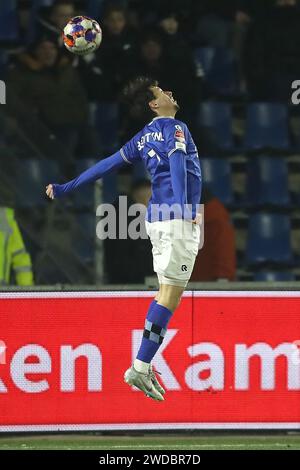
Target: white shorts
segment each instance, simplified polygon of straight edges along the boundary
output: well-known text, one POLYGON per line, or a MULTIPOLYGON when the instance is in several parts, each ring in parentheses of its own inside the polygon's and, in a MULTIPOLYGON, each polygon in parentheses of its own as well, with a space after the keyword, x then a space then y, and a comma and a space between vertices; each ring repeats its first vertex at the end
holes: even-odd
POLYGON ((196 257, 198 253, 200 240, 200 226, 192 223, 191 221, 179 219, 151 222, 146 221, 146 230, 152 244, 153 262, 154 271, 157 273, 158 279, 160 284, 167 284, 182 287, 186 286, 192 273, 196 257))

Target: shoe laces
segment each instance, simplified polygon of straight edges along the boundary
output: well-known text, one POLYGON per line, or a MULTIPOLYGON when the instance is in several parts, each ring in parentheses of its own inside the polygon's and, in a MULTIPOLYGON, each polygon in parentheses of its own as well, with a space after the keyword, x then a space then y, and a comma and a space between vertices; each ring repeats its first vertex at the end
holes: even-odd
POLYGON ((162 373, 158 371, 151 366, 151 368, 149 370, 150 376, 156 378, 156 373, 160 375, 162 375, 162 373))

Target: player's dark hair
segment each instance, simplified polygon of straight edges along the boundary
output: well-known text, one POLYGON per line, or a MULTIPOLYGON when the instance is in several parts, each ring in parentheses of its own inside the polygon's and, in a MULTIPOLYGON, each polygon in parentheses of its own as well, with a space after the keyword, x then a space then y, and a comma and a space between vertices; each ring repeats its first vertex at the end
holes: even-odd
POLYGON ((151 88, 158 85, 157 81, 149 77, 138 77, 127 84, 123 92, 124 100, 127 105, 129 109, 130 116, 136 120, 144 123, 149 122, 152 118, 156 116, 156 112, 152 111, 148 103, 156 98, 151 88))

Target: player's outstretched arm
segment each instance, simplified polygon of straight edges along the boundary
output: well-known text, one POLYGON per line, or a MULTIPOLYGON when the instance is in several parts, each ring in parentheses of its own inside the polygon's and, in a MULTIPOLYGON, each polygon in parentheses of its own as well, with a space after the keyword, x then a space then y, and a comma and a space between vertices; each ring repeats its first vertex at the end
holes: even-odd
POLYGON ((64 195, 81 186, 95 181, 100 178, 114 170, 115 170, 127 164, 122 156, 121 152, 119 151, 107 158, 100 161, 90 168, 85 171, 81 174, 72 180, 64 184, 60 184, 52 183, 46 186, 46 195, 51 199, 62 197, 64 195))

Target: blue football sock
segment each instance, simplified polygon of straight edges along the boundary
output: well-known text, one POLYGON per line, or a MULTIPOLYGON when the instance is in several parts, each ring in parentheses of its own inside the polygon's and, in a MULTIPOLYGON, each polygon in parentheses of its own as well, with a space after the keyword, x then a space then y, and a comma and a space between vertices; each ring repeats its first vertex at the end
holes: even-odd
POLYGON ((147 315, 151 312, 149 311, 152 311, 153 307, 157 304, 157 300, 155 299, 151 302, 147 315))
POLYGON ((168 323, 173 313, 170 310, 154 301, 153 301, 150 306, 149 310, 147 314, 143 336, 140 348, 137 355, 137 359, 146 363, 150 363, 160 346, 164 338, 166 331, 168 323))

